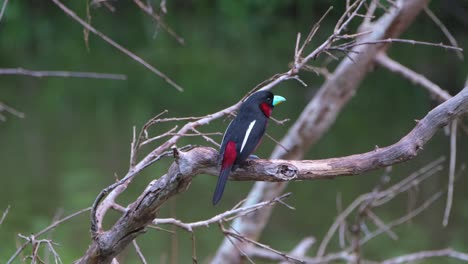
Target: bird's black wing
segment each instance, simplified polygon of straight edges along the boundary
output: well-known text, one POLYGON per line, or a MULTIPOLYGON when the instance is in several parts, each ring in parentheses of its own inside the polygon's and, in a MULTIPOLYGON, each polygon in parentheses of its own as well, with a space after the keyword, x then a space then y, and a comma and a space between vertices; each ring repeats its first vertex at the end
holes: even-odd
POLYGON ((237 146, 237 150, 239 154, 236 160, 236 165, 238 165, 245 161, 255 150, 259 144, 265 132, 268 119, 262 113, 261 116, 257 115, 251 115, 247 116, 246 120, 240 120, 240 123, 244 124, 242 131, 238 136, 238 142, 240 142, 237 146))

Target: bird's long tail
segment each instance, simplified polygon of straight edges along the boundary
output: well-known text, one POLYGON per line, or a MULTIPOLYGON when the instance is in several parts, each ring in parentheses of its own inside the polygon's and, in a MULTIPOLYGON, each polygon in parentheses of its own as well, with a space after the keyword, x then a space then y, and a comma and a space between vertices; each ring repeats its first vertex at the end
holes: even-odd
POLYGON ((232 166, 228 166, 226 167, 221 169, 218 179, 212 202, 213 202, 213 205, 215 205, 220 201, 224 191, 232 166))

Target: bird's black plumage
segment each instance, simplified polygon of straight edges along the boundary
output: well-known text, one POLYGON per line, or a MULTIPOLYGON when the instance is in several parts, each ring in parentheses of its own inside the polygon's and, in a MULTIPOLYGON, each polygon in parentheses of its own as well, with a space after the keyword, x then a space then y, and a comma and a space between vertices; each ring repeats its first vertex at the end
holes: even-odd
MULTIPOLYGON (((235 170, 249 157, 259 144, 263 135, 264 135, 269 117, 274 106, 274 101, 275 97, 270 91, 260 91, 253 94, 244 101, 241 105, 238 114, 230 123, 224 135, 219 153, 219 163, 221 167, 220 173, 213 198, 213 204, 217 204, 221 198, 230 172, 235 170)), ((276 96, 280 98, 280 101, 284 101, 284 97, 276 96)))

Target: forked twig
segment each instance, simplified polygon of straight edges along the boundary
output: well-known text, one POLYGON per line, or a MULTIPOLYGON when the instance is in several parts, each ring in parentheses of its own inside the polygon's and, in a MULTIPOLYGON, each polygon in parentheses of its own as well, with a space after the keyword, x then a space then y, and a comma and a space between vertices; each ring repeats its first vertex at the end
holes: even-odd
MULTIPOLYGON (((91 210, 91 206, 80 210, 61 219, 57 221, 56 221, 44 229, 32 235, 35 239, 55 228, 61 224, 83 213, 87 212, 91 210)), ((17 250, 10 258, 7 262, 7 264, 9 264, 13 263, 14 259, 22 252, 27 245, 31 243, 31 241, 28 241, 19 246, 17 250)))
POLYGON ((169 84, 178 90, 183 91, 182 87, 181 87, 166 75, 151 65, 141 58, 119 44, 115 42, 115 41, 96 29, 82 19, 73 11, 66 6, 58 0, 50 0, 55 3, 59 8, 89 31, 95 34, 114 47, 134 60, 141 64, 148 69, 160 77, 169 84))

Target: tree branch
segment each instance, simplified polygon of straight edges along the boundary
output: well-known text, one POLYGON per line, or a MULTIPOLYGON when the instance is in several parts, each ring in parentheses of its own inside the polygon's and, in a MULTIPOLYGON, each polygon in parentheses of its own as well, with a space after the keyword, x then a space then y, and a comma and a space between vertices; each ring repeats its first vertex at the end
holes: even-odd
MULTIPOLYGON (((432 110, 421 120, 417 124, 415 128, 398 142, 390 146, 378 149, 365 153, 345 157, 320 160, 256 160, 250 160, 241 168, 232 173, 230 179, 235 180, 273 181, 308 180, 323 178, 332 178, 342 175, 355 175, 405 161, 414 158, 422 148, 425 143, 435 134, 437 130, 446 125, 452 120, 468 111, 468 86, 457 95, 432 110)), ((167 174, 156 180, 152 181, 136 201, 129 206, 124 214, 111 229, 98 235, 84 256, 76 263, 108 263, 139 235, 145 232, 145 228, 155 219, 161 206, 170 198, 178 193, 186 191, 193 177, 202 173, 218 176, 217 159, 218 151, 208 147, 198 147, 186 152, 177 151, 176 159, 170 167, 167 174)))
POLYGON ((399 256, 392 259, 389 259, 382 262, 382 264, 395 264, 413 262, 418 261, 429 258, 445 256, 464 261, 468 261, 468 254, 461 252, 459 252, 449 248, 450 249, 434 250, 422 251, 406 255, 399 256))
POLYGON ((110 38, 87 23, 82 19, 74 12, 58 0, 51 0, 54 4, 58 6, 61 10, 80 24, 86 29, 90 31, 101 38, 115 48, 139 63, 157 75, 161 78, 166 82, 178 90, 183 91, 182 87, 181 87, 171 79, 163 73, 154 67, 138 56, 122 46, 110 38))
POLYGON ((375 61, 380 65, 395 73, 397 73, 406 78, 415 84, 419 85, 425 88, 440 102, 448 100, 451 96, 450 94, 437 85, 432 82, 424 76, 406 67, 398 62, 393 60, 383 53, 381 53, 376 56, 375 61))
POLYGON ((86 78, 105 79, 122 80, 126 80, 127 76, 123 74, 100 73, 90 72, 81 72, 59 71, 36 71, 20 68, 0 68, 0 75, 22 75, 40 78, 45 77, 65 77, 86 78))

